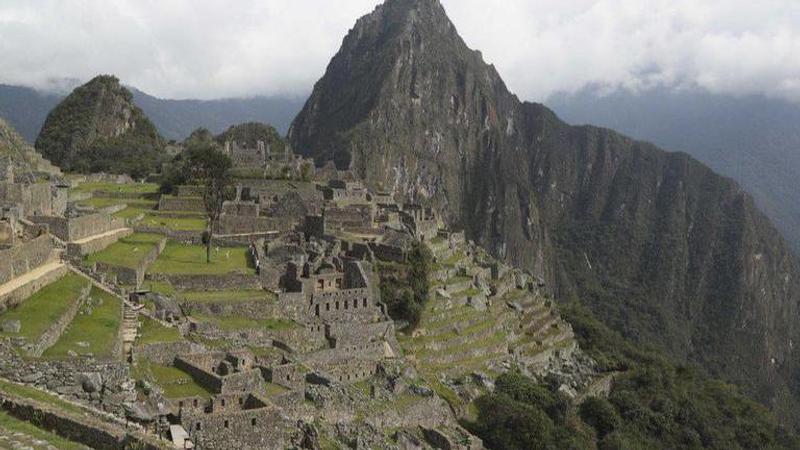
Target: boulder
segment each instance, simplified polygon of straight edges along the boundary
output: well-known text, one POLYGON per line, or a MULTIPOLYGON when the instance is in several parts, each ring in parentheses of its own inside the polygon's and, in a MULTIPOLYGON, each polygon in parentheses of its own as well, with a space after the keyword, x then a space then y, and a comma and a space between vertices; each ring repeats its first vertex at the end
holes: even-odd
POLYGON ((0 326, 0 330, 5 333, 10 333, 15 334, 20 333, 21 329, 21 322, 18 320, 6 320, 2 322, 2 326, 0 326))

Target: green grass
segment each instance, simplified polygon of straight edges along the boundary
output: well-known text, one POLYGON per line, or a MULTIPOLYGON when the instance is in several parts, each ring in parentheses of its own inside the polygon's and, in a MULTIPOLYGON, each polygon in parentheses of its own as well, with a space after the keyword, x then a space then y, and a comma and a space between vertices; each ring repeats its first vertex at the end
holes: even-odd
POLYGON ((179 300, 183 302, 203 304, 208 303, 218 303, 222 304, 231 303, 240 303, 260 300, 267 301, 272 301, 276 300, 275 294, 262 290, 224 290, 222 291, 186 291, 179 294, 179 300))
POLYGON ((142 289, 168 296, 172 296, 176 294, 176 289, 170 284, 166 282, 147 280, 145 280, 142 285, 142 289))
POLYGON ((153 183, 130 183, 126 184, 104 183, 83 183, 71 189, 73 192, 93 192, 98 191, 122 193, 128 194, 132 193, 143 194, 153 194, 158 192, 159 186, 153 183))
POLYGON ((182 340, 182 337, 177 329, 178 328, 165 327, 156 321, 146 317, 142 317, 141 322, 141 327, 139 331, 139 335, 136 342, 139 345, 143 345, 155 343, 170 342, 176 342, 182 340))
POLYGON ((254 270, 249 267, 249 259, 247 248, 212 248, 212 254, 211 263, 206 263, 206 247, 198 245, 185 245, 174 242, 169 242, 159 258, 150 268, 150 273, 202 275, 225 274, 235 272, 241 272, 253 275, 254 270))
POLYGON ((288 330, 299 326, 295 322, 283 319, 256 319, 240 316, 218 316, 194 315, 193 317, 201 322, 212 323, 224 331, 233 331, 247 329, 264 329, 276 331, 288 330))
POLYGON ((152 213, 151 211, 148 211, 139 223, 141 225, 154 228, 165 228, 176 231, 204 231, 206 228, 206 220, 203 218, 194 217, 178 218, 172 218, 162 217, 152 213))
MULTIPOLYGON (((0 411, 0 430, 4 430, 9 434, 20 434, 25 436, 17 436, 15 440, 29 444, 31 449, 45 448, 48 446, 40 444, 42 440, 51 446, 59 449, 68 450, 80 450, 89 448, 66 439, 58 435, 37 427, 29 422, 20 420, 3 411, 0 411)), ((5 434, 0 431, 0 435, 5 434)))
POLYGON ((92 265, 98 262, 109 264, 115 266, 133 268, 137 267, 141 260, 156 246, 163 236, 156 234, 145 234, 135 233, 118 241, 100 252, 87 256, 86 260, 88 264, 92 265))
POLYGON ((90 293, 91 302, 87 301, 81 308, 81 310, 56 343, 44 352, 43 358, 62 358, 67 357, 70 350, 78 354, 92 353, 96 358, 108 358, 114 356, 112 353, 116 342, 119 337, 118 331, 121 324, 121 312, 122 304, 119 299, 94 287, 90 293), (76 343, 83 342, 89 343, 88 347, 81 347, 76 343), (86 314, 90 308, 92 314, 86 314))
POLYGON ((265 382, 265 392, 268 397, 272 397, 280 395, 288 391, 288 389, 282 386, 273 383, 265 382))
POLYGON ((132 199, 110 198, 92 198, 78 203, 82 206, 88 206, 96 208, 103 208, 111 206, 121 205, 123 204, 129 207, 134 207, 142 209, 154 209, 158 204, 156 201, 144 199, 132 199))
POLYGON ((195 382, 190 375, 176 368, 160 365, 144 360, 140 360, 134 368, 133 373, 134 378, 139 379, 145 379, 161 387, 166 398, 171 399, 197 396, 205 398, 211 398, 211 393, 195 382))
POLYGON ((49 405, 53 406, 65 411, 78 414, 83 415, 86 411, 77 405, 67 402, 59 398, 52 394, 30 387, 16 384, 0 379, 0 390, 9 394, 40 402, 49 405))
POLYGON ((37 339, 54 322, 64 315, 67 311, 79 298, 82 290, 88 286, 88 281, 76 274, 69 273, 59 280, 46 286, 12 310, 0 315, 0 321, 11 320, 19 320, 21 324, 21 329, 19 334, 0 333, 5 336, 19 336, 31 340, 37 339))

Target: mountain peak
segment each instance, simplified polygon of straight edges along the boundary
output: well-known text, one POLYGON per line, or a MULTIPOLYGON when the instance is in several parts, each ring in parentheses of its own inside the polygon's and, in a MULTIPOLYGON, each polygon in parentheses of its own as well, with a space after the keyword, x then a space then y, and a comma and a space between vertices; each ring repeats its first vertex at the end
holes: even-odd
POLYGON ((321 163, 332 160, 352 161, 349 168, 375 189, 391 192, 398 200, 434 205, 451 227, 465 229, 469 238, 502 259, 531 271, 554 287, 556 296, 582 298, 622 333, 662 347, 677 358, 698 363, 712 373, 739 383, 784 414, 798 406, 797 397, 781 394, 782 390, 800 391, 800 369, 790 342, 800 340, 800 328, 793 319, 800 290, 800 268, 778 233, 735 183, 718 175, 685 154, 668 153, 602 128, 568 126, 543 105, 520 102, 507 88, 497 72, 465 44, 436 0, 389 0, 361 20, 351 30, 291 128, 289 138, 295 150, 321 163), (349 158, 334 158, 340 152, 349 158))
POLYGON ((100 75, 77 88, 49 113, 35 145, 36 149, 55 163, 67 170, 86 172, 107 171, 141 176, 156 168, 164 145, 155 127, 141 110, 133 102, 133 94, 119 83, 119 79, 111 75, 100 75))

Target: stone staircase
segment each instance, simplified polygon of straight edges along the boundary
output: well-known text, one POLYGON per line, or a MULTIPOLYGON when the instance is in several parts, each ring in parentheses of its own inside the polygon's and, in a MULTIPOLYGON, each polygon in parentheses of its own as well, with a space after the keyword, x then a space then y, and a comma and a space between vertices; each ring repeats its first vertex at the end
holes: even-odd
POLYGON ((133 346, 138 336, 138 331, 139 325, 138 314, 127 302, 124 305, 123 317, 121 334, 123 343, 123 353, 126 361, 132 361, 133 346))

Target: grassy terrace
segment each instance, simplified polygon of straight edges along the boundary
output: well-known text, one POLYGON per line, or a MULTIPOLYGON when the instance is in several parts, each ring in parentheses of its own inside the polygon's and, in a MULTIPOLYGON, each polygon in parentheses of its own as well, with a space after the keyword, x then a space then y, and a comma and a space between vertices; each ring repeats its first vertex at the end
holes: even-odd
POLYGON ((82 183, 77 186, 70 189, 75 192, 94 192, 98 191, 122 193, 127 194, 153 194, 158 192, 159 186, 153 183, 129 183, 125 184, 107 183, 82 183))
POLYGON ((31 387, 16 384, 0 379, 0 391, 13 395, 40 402, 55 407, 64 411, 81 415, 87 413, 84 409, 72 403, 63 400, 52 394, 31 387))
MULTIPOLYGON (((37 427, 29 422, 20 420, 3 411, 0 411, 0 437, 5 435, 12 436, 12 448, 26 448, 35 449, 56 448, 66 450, 78 450, 87 449, 89 448, 65 439, 53 433, 37 427)), ((8 444, 9 442, 0 438, 0 445, 8 444)))
POLYGON ((158 228, 166 228, 177 231, 202 231, 206 229, 206 220, 203 218, 188 216, 190 217, 172 218, 163 217, 155 214, 151 211, 147 211, 142 219, 139 224, 144 226, 158 228))
POLYGON ((150 268, 150 273, 173 274, 204 275, 226 274, 234 272, 240 272, 254 275, 254 269, 250 267, 250 263, 247 248, 212 248, 211 264, 206 263, 206 247, 197 245, 185 245, 174 242, 169 242, 159 258, 150 268))
POLYGON ((135 233, 118 241, 100 252, 90 255, 86 259, 87 263, 92 264, 99 262, 117 266, 135 268, 148 252, 152 250, 163 237, 163 236, 155 234, 149 234, 135 233))
POLYGON ((136 342, 139 345, 143 345, 155 343, 164 343, 181 341, 182 338, 179 332, 176 328, 166 327, 156 321, 146 317, 141 316, 141 327, 139 331, 139 335, 136 342))
POLYGON ((62 358, 67 357, 70 350, 78 354, 92 353, 96 358, 108 358, 113 357, 113 350, 118 337, 118 332, 120 327, 122 302, 118 298, 94 287, 90 293, 91 302, 87 301, 82 307, 79 313, 65 331, 55 345, 46 350, 42 357, 49 358, 62 358), (88 346, 79 346, 79 342, 88 344, 88 346))
POLYGON ((238 303, 262 300, 267 301, 275 301, 277 297, 273 293, 262 290, 225 290, 223 291, 189 291, 183 292, 178 295, 178 299, 183 302, 203 304, 208 303, 238 303))
POLYGON ((165 397, 169 399, 182 398, 196 396, 207 398, 211 398, 211 393, 195 382, 190 375, 176 368, 156 364, 145 360, 141 360, 133 367, 132 376, 137 379, 144 379, 161 387, 165 397))
POLYGON ((83 278, 73 273, 69 273, 61 279, 45 287, 29 298, 17 307, 1 315, 0 320, 19 320, 21 324, 21 329, 19 334, 0 333, 0 336, 20 336, 32 340, 38 339, 41 335, 51 324, 64 315, 67 311, 79 298, 82 290, 88 286, 88 282, 83 278))
POLYGON ((275 331, 280 331, 292 329, 300 326, 293 321, 282 319, 254 319, 249 317, 237 316, 233 315, 229 316, 217 316, 193 315, 192 317, 203 323, 210 323, 215 325, 220 329, 224 331, 232 331, 250 329, 263 329, 275 331))

